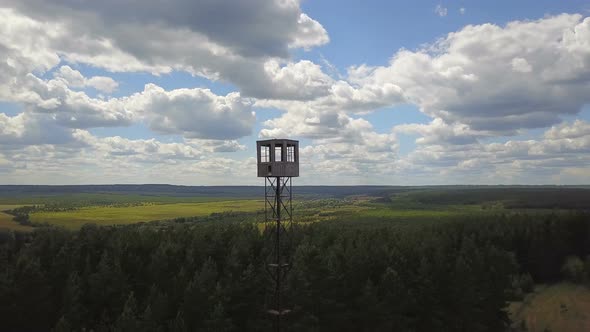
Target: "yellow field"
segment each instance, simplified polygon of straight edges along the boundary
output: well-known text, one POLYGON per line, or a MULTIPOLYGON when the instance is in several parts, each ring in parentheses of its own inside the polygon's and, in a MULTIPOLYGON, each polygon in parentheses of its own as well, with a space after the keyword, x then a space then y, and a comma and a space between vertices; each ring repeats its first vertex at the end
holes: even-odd
POLYGON ((0 231, 9 230, 19 231, 24 232, 32 231, 33 229, 32 227, 26 226, 21 225, 13 221, 13 216, 2 212, 3 211, 13 209, 21 206, 19 205, 0 205, 0 231))
POLYGON ((169 219, 180 217, 205 216, 215 213, 232 211, 235 212, 253 212, 263 209, 264 205, 263 201, 257 200, 230 200, 226 201, 187 203, 159 204, 146 204, 134 206, 115 207, 107 206, 95 206, 79 208, 71 211, 45 212, 37 212, 30 214, 31 221, 35 223, 46 223, 65 227, 71 229, 77 229, 87 223, 93 223, 103 225, 130 224, 145 221, 149 221, 169 219))
POLYGON ((548 330, 552 331, 569 332, 590 331, 590 289, 584 286, 565 283, 554 285, 537 287, 533 293, 527 295, 524 301, 511 303, 509 307, 509 312, 515 327, 519 327, 524 319, 526 326, 530 332, 540 332, 548 330))

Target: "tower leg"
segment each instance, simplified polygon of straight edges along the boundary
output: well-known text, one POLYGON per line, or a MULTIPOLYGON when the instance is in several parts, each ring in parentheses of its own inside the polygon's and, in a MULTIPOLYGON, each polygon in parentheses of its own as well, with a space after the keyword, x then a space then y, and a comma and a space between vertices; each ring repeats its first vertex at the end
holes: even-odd
POLYGON ((282 203, 281 196, 282 187, 281 182, 281 177, 276 177, 276 183, 277 183, 275 196, 276 200, 275 207, 276 205, 276 223, 275 227, 276 229, 275 250, 276 258, 275 260, 277 265, 276 270, 277 275, 275 289, 275 308, 279 313, 276 318, 276 331, 279 332, 280 330, 280 322, 282 309, 281 306, 281 292, 282 266, 280 251, 281 218, 282 203))

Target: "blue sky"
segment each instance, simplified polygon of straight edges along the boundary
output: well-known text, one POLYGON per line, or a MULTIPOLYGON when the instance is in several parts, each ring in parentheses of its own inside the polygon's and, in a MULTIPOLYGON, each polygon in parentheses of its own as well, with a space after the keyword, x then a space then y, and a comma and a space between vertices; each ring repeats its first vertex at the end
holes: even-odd
POLYGON ((27 184, 97 183, 256 184, 254 143, 258 138, 290 137, 301 141, 302 175, 299 183, 344 184, 588 184, 590 177, 590 5, 587 1, 362 1, 311 1, 191 2, 175 0, 167 4, 149 0, 141 4, 129 1, 88 2, 8 0, 0 8, 0 67, 0 183, 27 184), (209 18, 204 12, 219 13, 209 18))
POLYGON ((360 2, 350 0, 338 1, 339 7, 328 1, 303 1, 302 6, 303 10, 319 21, 330 34, 330 43, 319 47, 316 51, 324 56, 340 69, 361 63, 373 65, 384 65, 399 48, 414 49, 425 43, 430 43, 438 38, 444 37, 447 33, 459 30, 465 25, 490 23, 502 25, 515 20, 537 19, 547 15, 554 15, 564 13, 583 13, 589 9, 590 5, 587 1, 553 1, 549 0, 533 1, 452 1, 448 2, 428 1, 389 1, 369 0, 360 2), (440 5, 447 9, 447 16, 439 17, 435 12, 436 5, 440 5), (461 8, 465 8, 465 14, 460 13, 461 8))

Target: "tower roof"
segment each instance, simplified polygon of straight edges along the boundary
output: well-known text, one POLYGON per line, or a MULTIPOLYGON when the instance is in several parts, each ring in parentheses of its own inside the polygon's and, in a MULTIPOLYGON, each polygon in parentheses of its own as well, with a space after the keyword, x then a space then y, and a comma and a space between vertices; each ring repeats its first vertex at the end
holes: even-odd
POLYGON ((274 139, 258 140, 257 139, 257 143, 265 143, 278 142, 278 141, 285 142, 283 141, 296 143, 300 142, 297 140, 282 138, 276 139, 278 138, 272 138, 274 139))

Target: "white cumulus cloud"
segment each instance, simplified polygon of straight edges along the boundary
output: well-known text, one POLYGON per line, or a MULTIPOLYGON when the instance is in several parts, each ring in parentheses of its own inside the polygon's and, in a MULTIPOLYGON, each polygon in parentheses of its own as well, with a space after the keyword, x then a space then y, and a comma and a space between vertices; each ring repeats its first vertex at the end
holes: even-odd
POLYGON ((84 77, 80 72, 71 68, 70 66, 64 65, 59 68, 56 72, 53 73, 54 77, 63 79, 69 87, 78 88, 92 87, 101 92, 111 93, 117 89, 118 83, 109 77, 99 76, 95 76, 88 78, 84 77))

